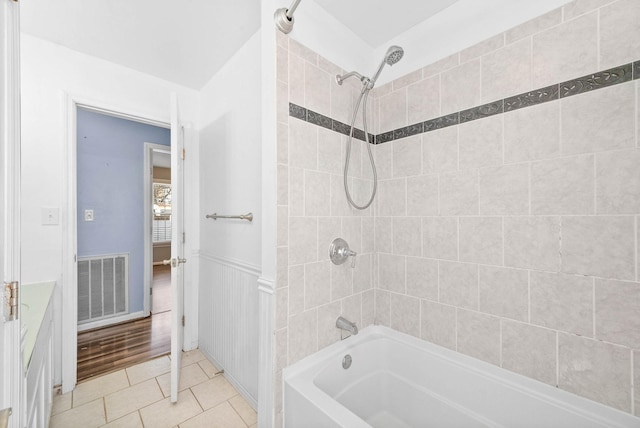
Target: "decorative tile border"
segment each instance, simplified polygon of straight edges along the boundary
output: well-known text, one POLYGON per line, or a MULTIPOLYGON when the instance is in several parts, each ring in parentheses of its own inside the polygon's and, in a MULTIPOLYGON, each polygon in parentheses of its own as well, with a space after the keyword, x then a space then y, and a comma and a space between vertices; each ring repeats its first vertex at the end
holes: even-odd
MULTIPOLYGON (((464 123, 475 120, 536 105, 627 82, 636 79, 640 79, 640 60, 638 61, 546 87, 443 116, 382 133, 375 136, 369 134, 369 142, 373 144, 379 144, 464 123)), ((291 103, 289 103, 289 116, 294 117, 349 136, 351 126, 291 103)), ((365 133, 359 129, 354 129, 354 137, 365 142, 365 133)))

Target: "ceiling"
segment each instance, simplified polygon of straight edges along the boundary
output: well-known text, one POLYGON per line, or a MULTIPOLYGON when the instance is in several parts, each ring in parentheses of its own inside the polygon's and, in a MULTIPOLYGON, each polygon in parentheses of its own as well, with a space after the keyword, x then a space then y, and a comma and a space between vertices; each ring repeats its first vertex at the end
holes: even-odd
MULTIPOLYGON (((260 0, 38 0, 21 0, 21 23, 23 32, 89 55, 95 56, 196 90, 201 89, 207 82, 260 27, 260 0)), ((373 49, 457 1, 458 0, 315 0, 319 5, 349 28, 373 49)), ((289 7, 290 0, 282 0, 283 7, 289 7)), ((300 8, 306 3, 313 0, 302 0, 300 8)))

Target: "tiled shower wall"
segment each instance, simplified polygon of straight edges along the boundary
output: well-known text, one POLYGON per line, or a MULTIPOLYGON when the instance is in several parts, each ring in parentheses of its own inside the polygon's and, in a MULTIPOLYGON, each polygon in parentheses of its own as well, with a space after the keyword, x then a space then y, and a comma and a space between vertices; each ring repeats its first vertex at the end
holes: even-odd
MULTIPOLYGON (((341 315, 357 323, 360 328, 373 323, 374 317, 373 265, 374 237, 373 207, 360 212, 349 207, 343 188, 343 165, 347 136, 289 115, 289 102, 308 108, 326 117, 339 118, 344 124, 349 122, 353 103, 360 89, 350 83, 340 86, 336 84, 334 76, 344 71, 295 41, 277 32, 277 106, 278 130, 277 153, 277 228, 277 262, 275 359, 276 426, 281 426, 282 394, 282 369, 340 339, 340 332, 335 326, 336 319, 341 315), (353 269, 350 262, 337 266, 329 261, 329 245, 337 237, 343 237, 358 254, 353 269)), ((365 143, 354 140, 349 173, 349 185, 356 203, 366 202, 372 183, 365 143)))
MULTIPOLYGON (((335 84, 332 77, 343 70, 278 32, 278 260, 276 324, 276 426, 280 426, 282 368, 339 339, 334 320, 341 314, 365 327, 374 321, 629 412, 640 414, 640 388, 633 389, 633 383, 640 384, 640 291, 637 246, 640 235, 640 150, 638 146, 638 80, 630 80, 630 66, 598 77, 590 89, 589 78, 570 83, 560 95, 548 86, 640 60, 640 1, 578 0, 374 90, 371 105, 379 188, 374 210, 354 211, 347 206, 342 185, 345 138, 334 123, 348 123, 358 87, 348 90, 335 84), (328 262, 328 245, 340 235, 359 253, 355 269, 328 262), (627 82, 610 86, 607 75, 627 75, 627 82), (524 97, 514 96, 545 87, 524 97)), ((362 201, 371 185, 364 145, 357 141, 351 183, 362 201)))
POLYGON ((375 250, 377 257, 376 322, 640 416, 640 287, 638 273, 638 215, 640 211, 640 150, 638 146, 638 81, 632 79, 630 66, 593 80, 585 79, 561 86, 553 101, 534 104, 554 91, 512 99, 516 95, 640 60, 640 2, 636 0, 576 1, 375 90, 379 111, 378 143, 375 147, 380 186, 375 217, 375 250), (421 133, 446 121, 423 121, 452 114, 461 124, 421 133), (602 88, 622 73, 628 81, 602 88), (462 124, 466 119, 498 113, 462 124), (506 98, 478 109, 464 110, 506 98), (406 127, 418 123, 423 128, 406 127))

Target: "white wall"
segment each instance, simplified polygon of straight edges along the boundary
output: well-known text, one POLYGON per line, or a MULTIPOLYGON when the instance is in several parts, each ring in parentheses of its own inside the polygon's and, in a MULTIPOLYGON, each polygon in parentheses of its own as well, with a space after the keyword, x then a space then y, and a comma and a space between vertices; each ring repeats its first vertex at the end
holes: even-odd
MULTIPOLYGON (((172 91, 178 93, 183 121, 195 123, 197 119, 198 92, 83 54, 79 53, 22 33, 22 282, 54 280, 59 284, 54 300, 56 357, 55 362, 55 382, 61 382, 61 332, 62 294, 64 288, 62 258, 65 220, 69 214, 64 206, 67 175, 65 170, 67 147, 65 113, 65 93, 95 101, 96 105, 108 107, 114 110, 169 123, 169 96, 172 91), (56 207, 60 209, 60 225, 41 226, 41 207, 56 207)), ((189 217, 193 211, 189 206, 197 206, 197 182, 193 179, 197 174, 197 135, 187 139, 187 154, 192 148, 195 156, 187 156, 185 168, 186 172, 185 198, 187 217, 185 227, 188 233, 192 231, 193 240, 187 240, 188 254, 192 252, 191 248, 198 248, 197 227, 189 217)), ((198 266, 186 264, 186 302, 193 302, 197 298, 190 293, 195 276, 192 270, 198 266)), ((194 335, 189 325, 185 334, 187 340, 192 344, 194 335)))
POLYGON ((261 56, 261 32, 257 31, 245 44, 205 86, 201 91, 200 124, 200 238, 199 324, 203 326, 199 333, 199 345, 201 350, 225 371, 225 376, 253 406, 257 408, 258 390, 258 279, 261 273, 262 211, 262 138, 261 105, 262 101, 261 56), (235 219, 206 219, 205 214, 215 213, 225 215, 234 215, 252 212, 254 216, 253 222, 235 219))

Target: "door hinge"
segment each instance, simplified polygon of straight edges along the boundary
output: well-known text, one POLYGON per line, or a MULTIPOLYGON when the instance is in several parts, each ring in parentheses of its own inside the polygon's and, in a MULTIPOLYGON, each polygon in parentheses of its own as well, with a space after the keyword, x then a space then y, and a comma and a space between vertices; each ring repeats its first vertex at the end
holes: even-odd
POLYGON ((182 160, 185 160, 186 155, 186 151, 185 148, 182 148, 181 156, 182 160))
POLYGON ((13 321, 19 318, 19 312, 18 303, 19 283, 16 281, 14 281, 9 283, 5 283, 4 312, 4 317, 6 321, 13 321))
POLYGON ((182 319, 182 325, 184 328, 185 324, 185 317, 183 314, 182 319))

